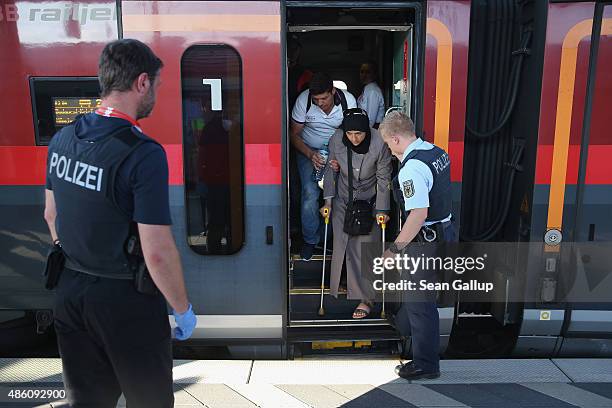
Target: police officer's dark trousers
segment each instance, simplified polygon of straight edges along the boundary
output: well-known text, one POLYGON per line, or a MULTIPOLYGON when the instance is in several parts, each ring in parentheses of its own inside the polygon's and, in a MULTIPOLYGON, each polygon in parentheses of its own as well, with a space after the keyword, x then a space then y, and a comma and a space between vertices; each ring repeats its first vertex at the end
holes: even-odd
POLYGON ((145 295, 136 291, 132 280, 101 278, 65 269, 56 288, 55 325, 63 368, 63 376, 68 398, 73 408, 90 407, 115 407, 122 391, 129 408, 148 407, 172 407, 174 402, 172 382, 172 355, 170 329, 165 300, 162 295, 145 295))
MULTIPOLYGON (((428 372, 439 372, 439 317, 435 291, 419 291, 402 291, 402 305, 395 317, 396 326, 402 336, 411 337, 412 354, 415 365, 428 372)), ((431 243, 416 241, 409 244, 403 253, 412 257, 428 257, 443 256, 441 250, 443 241, 454 241, 454 230, 450 222, 444 230, 444 237, 437 242, 431 243)), ((437 281, 437 270, 419 270, 414 275, 401 277, 416 283, 417 288, 421 279, 432 283, 437 281)))

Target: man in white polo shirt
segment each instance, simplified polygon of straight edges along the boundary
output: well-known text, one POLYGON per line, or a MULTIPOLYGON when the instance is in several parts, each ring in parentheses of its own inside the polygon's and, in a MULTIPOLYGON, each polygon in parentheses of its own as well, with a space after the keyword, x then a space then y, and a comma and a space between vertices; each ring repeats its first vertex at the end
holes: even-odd
POLYGON ((343 120, 343 110, 356 107, 356 100, 349 92, 340 90, 333 87, 333 82, 330 76, 324 73, 316 73, 310 81, 309 89, 301 93, 298 97, 292 112, 291 131, 291 142, 297 151, 297 164, 301 182, 302 203, 301 212, 302 229, 304 244, 302 248, 301 255, 304 260, 310 260, 315 246, 320 240, 320 227, 321 223, 318 199, 321 191, 312 176, 315 167, 319 169, 325 165, 325 161, 318 151, 327 144, 330 138, 341 125, 343 120))

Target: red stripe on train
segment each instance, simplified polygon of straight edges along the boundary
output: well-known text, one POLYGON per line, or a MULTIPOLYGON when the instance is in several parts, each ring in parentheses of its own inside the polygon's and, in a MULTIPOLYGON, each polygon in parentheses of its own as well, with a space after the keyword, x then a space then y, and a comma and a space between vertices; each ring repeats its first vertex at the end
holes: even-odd
POLYGON ((464 142, 462 141, 457 142, 449 141, 448 151, 451 161, 451 182, 461 182, 462 180, 463 163, 464 147, 464 142))
MULTIPOLYGON (((612 172, 610 172, 610 162, 612 159, 612 145, 591 145, 588 149, 588 157, 585 182, 590 185, 607 185, 612 184, 612 172)), ((536 184, 542 184, 546 185, 550 184, 551 176, 553 149, 553 145, 539 145, 537 149, 536 178, 536 184)), ((567 168, 566 173, 566 184, 576 184, 578 177, 580 150, 580 145, 570 145, 569 147, 567 168)))
MULTIPOLYGON (((0 146, 0 185, 44 185, 47 154, 47 146, 0 146)), ((247 185, 277 185, 281 183, 281 144, 245 144, 245 168, 247 185)), ((174 144, 163 145, 168 157, 169 173, 169 185, 183 185, 183 166, 182 145, 174 144)))
MULTIPOLYGON (((42 146, 0 146, 0 185, 43 185, 45 181, 45 171, 47 152, 47 148, 42 146)), ((245 159, 246 185, 277 185, 281 183, 281 144, 245 144, 245 159)), ((612 154, 612 145, 591 145, 589 149, 586 184, 603 185, 612 184, 612 174, 609 170, 609 165, 612 154)), ((183 185, 183 169, 182 146, 177 144, 170 144, 164 146, 167 153, 170 173, 169 184, 174 185, 183 185)), ((536 178, 536 184, 549 184, 552 161, 552 146, 542 145, 538 146, 536 178)), ((451 171, 452 181, 461 182, 463 150, 463 143, 451 142, 449 148, 451 159, 451 171)), ((571 145, 568 157, 567 184, 575 184, 577 179, 579 154, 580 146, 571 145)))

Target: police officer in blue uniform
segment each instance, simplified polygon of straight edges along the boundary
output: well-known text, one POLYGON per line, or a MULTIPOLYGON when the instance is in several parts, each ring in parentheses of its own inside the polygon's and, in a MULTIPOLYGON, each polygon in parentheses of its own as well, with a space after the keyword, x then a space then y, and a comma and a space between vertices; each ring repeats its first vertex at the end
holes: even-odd
POLYGON ((143 133, 137 121, 148 116, 154 107, 163 62, 144 44, 138 41, 125 39, 107 44, 100 57, 98 74, 101 87, 101 107, 60 130, 50 142, 48 152, 45 217, 54 242, 59 242, 65 255, 65 266, 57 282, 54 317, 67 397, 72 407, 114 407, 123 392, 129 407, 173 407, 171 336, 166 301, 171 305, 176 322, 175 337, 182 341, 190 337, 196 324, 196 318, 187 297, 179 255, 172 235, 168 191, 168 165, 163 147, 143 133))
MULTIPOLYGON (((442 149, 417 137, 411 119, 401 112, 392 111, 385 118, 378 129, 392 152, 401 162, 398 175, 393 182, 394 197, 402 212, 405 222, 395 241, 385 253, 385 257, 393 257, 397 254, 405 254, 416 257, 440 255, 441 242, 455 241, 455 236, 452 223, 451 204, 450 161, 448 154, 442 149)), ((439 377, 439 318, 437 309, 435 292, 427 292, 417 293, 405 291, 402 295, 402 305, 395 317, 395 325, 403 336, 412 336, 413 361, 396 367, 397 374, 404 379, 435 378, 439 377)), ((422 279, 432 282, 435 278, 435 271, 420 270, 410 279, 417 283, 422 279)))

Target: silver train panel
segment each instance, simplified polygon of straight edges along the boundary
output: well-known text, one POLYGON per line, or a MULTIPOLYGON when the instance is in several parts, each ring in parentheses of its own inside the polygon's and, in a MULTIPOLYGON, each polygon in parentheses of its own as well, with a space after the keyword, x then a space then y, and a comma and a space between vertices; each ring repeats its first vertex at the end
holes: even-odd
MULTIPOLYGON (((184 190, 182 186, 170 186, 170 201, 174 235, 181 255, 188 291, 196 313, 204 315, 271 315, 284 316, 286 291, 284 271, 286 262, 282 253, 284 234, 281 228, 281 186, 247 186, 245 193, 245 243, 241 250, 233 255, 203 256, 192 251, 187 244, 184 199, 184 190), (272 226, 274 231, 273 244, 267 245, 265 239, 265 226, 272 226)), ((52 309, 53 294, 43 289, 42 273, 50 239, 46 224, 43 218, 44 186, 1 186, 0 194, 0 251, 3 255, 0 259, 0 309, 11 310, 52 309)), ((235 332, 231 337, 240 337, 235 332)))
MULTIPOLYGON (((192 339, 278 339, 282 338, 283 326, 283 315, 197 315, 197 322, 192 339)), ((173 329, 175 326, 174 319, 170 316, 170 323, 173 329)))

